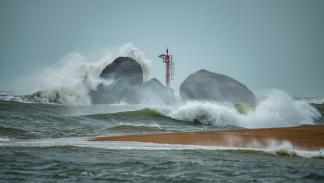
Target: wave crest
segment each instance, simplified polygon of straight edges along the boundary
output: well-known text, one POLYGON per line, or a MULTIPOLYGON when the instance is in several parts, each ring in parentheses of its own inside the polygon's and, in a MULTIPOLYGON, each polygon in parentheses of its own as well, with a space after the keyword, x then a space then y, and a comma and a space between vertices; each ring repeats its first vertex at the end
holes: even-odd
POLYGON ((127 119, 131 119, 135 120, 141 118, 139 119, 151 118, 149 119, 165 118, 170 118, 166 116, 165 116, 156 110, 147 108, 142 109, 133 111, 118 112, 116 113, 98 114, 86 115, 86 117, 89 117, 97 119, 123 119, 123 118, 127 119))
POLYGON ((201 102, 189 102, 175 107, 169 108, 158 109, 161 113, 174 119, 185 121, 198 122, 205 124, 217 126, 226 126, 231 125, 249 128, 262 128, 295 126, 305 124, 314 124, 314 119, 320 118, 321 116, 319 112, 307 102, 299 100, 295 100, 287 94, 278 90, 273 90, 270 94, 260 101, 255 107, 251 107, 246 112, 242 113, 232 104, 201 102))

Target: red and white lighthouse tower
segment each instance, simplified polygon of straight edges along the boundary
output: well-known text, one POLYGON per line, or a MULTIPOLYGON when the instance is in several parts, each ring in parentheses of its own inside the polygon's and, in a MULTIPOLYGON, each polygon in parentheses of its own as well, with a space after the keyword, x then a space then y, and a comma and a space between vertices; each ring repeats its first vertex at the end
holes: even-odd
POLYGON ((165 84, 167 88, 171 89, 170 85, 170 81, 174 79, 174 67, 173 56, 169 54, 168 49, 166 49, 166 53, 159 55, 159 56, 163 61, 166 65, 166 84, 165 84))

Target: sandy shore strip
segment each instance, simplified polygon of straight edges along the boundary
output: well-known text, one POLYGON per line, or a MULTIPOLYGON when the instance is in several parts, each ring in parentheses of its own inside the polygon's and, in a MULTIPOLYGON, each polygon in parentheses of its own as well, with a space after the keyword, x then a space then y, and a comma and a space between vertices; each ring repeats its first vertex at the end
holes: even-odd
POLYGON ((209 131, 187 132, 166 133, 154 134, 125 135, 117 136, 101 136, 90 139, 90 141, 119 141, 142 142, 169 144, 198 145, 226 146, 243 147, 263 147, 268 145, 272 142, 281 143, 288 141, 295 147, 310 150, 318 150, 324 147, 324 125, 309 125, 305 126, 280 128, 249 129, 230 130, 222 131, 209 131))

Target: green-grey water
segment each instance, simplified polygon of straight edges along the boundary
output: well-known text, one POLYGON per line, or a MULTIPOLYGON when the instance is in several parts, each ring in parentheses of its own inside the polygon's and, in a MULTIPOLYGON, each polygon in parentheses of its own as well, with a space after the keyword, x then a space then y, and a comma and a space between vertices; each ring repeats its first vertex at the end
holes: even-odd
MULTIPOLYGON (((173 115, 166 115, 156 110, 138 105, 104 105, 82 106, 71 106, 52 104, 29 103, 6 100, 0 100, 0 182, 135 182, 324 182, 324 162, 322 152, 315 156, 310 157, 297 154, 283 156, 271 151, 261 151, 250 149, 224 149, 192 146, 162 145, 139 143, 129 143, 89 142, 88 138, 101 135, 134 134, 182 131, 217 130, 242 128, 231 124, 219 126, 197 121, 202 117, 198 116, 193 120, 180 120, 173 115)), ((317 119, 317 123, 322 123, 322 119, 317 119)))

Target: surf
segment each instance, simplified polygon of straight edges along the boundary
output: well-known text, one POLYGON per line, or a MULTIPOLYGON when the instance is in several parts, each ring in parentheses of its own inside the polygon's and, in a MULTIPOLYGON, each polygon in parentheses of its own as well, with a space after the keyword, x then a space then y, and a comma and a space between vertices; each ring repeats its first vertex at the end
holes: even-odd
POLYGON ((49 147, 71 147, 90 148, 95 149, 118 150, 134 150, 157 151, 169 151, 173 150, 184 151, 182 150, 191 151, 203 150, 208 151, 223 151, 252 152, 257 152, 270 154, 282 156, 295 156, 307 158, 324 158, 324 149, 316 150, 307 150, 294 147, 289 141, 282 142, 270 141, 267 146, 259 148, 252 147, 218 146, 194 145, 168 144, 162 144, 142 142, 120 142, 116 141, 106 142, 99 142, 89 141, 89 138, 85 137, 77 137, 73 138, 52 138, 44 139, 22 140, 0 140, 0 147, 23 147, 36 148, 40 147, 44 148, 49 147))
POLYGON ((272 90, 269 94, 259 101, 256 106, 246 106, 243 113, 236 105, 226 103, 198 102, 200 101, 188 102, 175 106, 155 109, 167 116, 177 120, 193 122, 222 127, 223 126, 233 125, 245 128, 260 128, 281 127, 285 127, 309 124, 316 124, 313 122, 321 117, 320 112, 306 101, 299 100, 295 100, 287 94, 279 90, 272 90))

